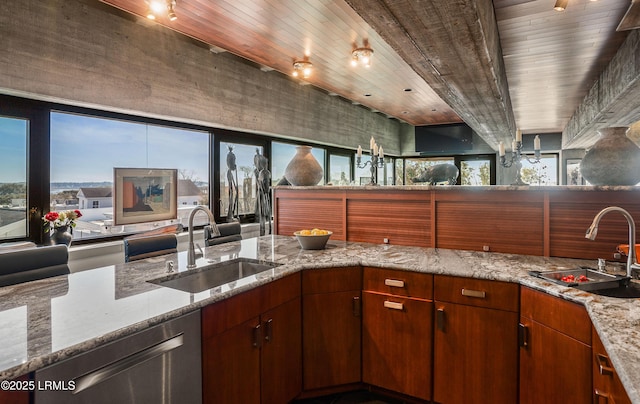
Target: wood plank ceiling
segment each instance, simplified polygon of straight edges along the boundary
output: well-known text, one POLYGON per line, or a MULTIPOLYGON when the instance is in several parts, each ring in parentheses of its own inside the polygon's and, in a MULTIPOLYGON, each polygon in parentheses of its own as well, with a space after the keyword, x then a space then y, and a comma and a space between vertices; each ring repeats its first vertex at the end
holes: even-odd
MULTIPOLYGON (((157 22, 212 46, 214 50, 225 50, 270 69, 290 75, 293 62, 308 56, 314 67, 313 75, 304 81, 313 85, 379 112, 417 126, 465 121, 495 150, 500 141, 509 142, 517 127, 525 133, 561 132, 588 91, 625 39, 627 32, 616 33, 615 29, 629 5, 629 0, 570 0, 565 12, 553 11, 554 0, 316 0, 178 0, 176 6, 177 21, 170 21, 164 16, 158 16, 157 22), (354 68, 349 65, 352 49, 362 45, 365 40, 374 51, 372 66, 354 68)), ((144 19, 147 11, 145 0, 100 0, 144 19)))

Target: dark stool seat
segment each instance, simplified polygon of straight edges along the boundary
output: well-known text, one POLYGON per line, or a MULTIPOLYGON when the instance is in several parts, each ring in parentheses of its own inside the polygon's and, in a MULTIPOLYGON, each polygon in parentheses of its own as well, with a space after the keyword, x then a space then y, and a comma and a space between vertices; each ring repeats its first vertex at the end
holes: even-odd
POLYGON ((70 273, 68 265, 68 248, 64 245, 55 245, 15 250, 0 253, 0 286, 6 286, 51 277, 61 275, 66 275, 70 273))
POLYGON ((128 262, 177 252, 177 239, 175 234, 161 234, 157 235, 145 236, 143 237, 137 236, 130 238, 124 238, 124 244, 125 262, 128 262))

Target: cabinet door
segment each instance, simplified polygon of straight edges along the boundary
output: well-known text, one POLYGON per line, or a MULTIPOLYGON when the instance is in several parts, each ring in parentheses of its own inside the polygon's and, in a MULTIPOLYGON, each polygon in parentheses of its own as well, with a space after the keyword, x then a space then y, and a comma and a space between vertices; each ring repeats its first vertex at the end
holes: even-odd
POLYGON ((598 404, 602 403, 611 404, 630 404, 631 402, 618 375, 612 365, 603 344, 594 328, 592 332, 593 354, 593 366, 592 370, 593 376, 593 387, 594 403, 598 404))
POLYGON ((303 295, 303 384, 304 390, 309 390, 352 383, 361 382, 361 342, 360 290, 331 293, 311 294, 303 295))
POLYGON ((434 341, 434 401, 445 404, 452 403, 488 403, 495 404, 502 403, 509 404, 517 402, 518 342, 517 336, 518 324, 518 314, 513 312, 447 303, 436 302, 434 341))
POLYGON ((262 327, 258 317, 231 328, 226 331, 207 339, 202 345, 203 355, 203 404, 234 404, 238 403, 255 404, 260 404, 260 346, 262 342, 262 327))
POLYGON ((262 381, 262 403, 288 403, 301 392, 302 382, 302 358, 301 315, 300 298, 296 298, 265 313, 261 317, 263 328, 263 338, 261 367, 262 381))
POLYGON ((560 332, 536 322, 523 317, 521 321, 524 335, 520 350, 520 404, 559 403, 587 404, 592 402, 591 385, 592 381, 591 368, 591 347, 560 332))
MULTIPOLYGON (((0 403, 5 404, 30 404, 30 392, 27 390, 0 390, 0 403)), ((24 375, 20 377, 13 379, 27 385, 31 379, 30 379, 29 375, 24 375)))
POLYGON ((363 382, 396 392, 427 400, 431 399, 432 332, 433 316, 433 302, 368 292, 363 292, 363 327, 362 344, 363 382))

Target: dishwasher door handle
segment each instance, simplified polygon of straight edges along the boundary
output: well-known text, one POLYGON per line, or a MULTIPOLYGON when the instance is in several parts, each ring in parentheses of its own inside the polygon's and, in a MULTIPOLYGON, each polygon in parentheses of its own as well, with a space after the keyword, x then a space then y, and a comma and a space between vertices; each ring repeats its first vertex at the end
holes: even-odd
POLYGON ((183 345, 184 341, 183 332, 174 337, 139 351, 115 362, 111 363, 75 379, 75 388, 72 394, 76 394, 108 379, 137 365, 164 354, 183 345))

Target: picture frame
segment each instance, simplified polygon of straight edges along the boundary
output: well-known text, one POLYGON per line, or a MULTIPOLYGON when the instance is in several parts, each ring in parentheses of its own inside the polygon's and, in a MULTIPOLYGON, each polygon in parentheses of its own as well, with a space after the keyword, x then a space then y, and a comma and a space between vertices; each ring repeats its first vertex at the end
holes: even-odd
POLYGON ((177 219, 177 169, 143 168, 114 168, 114 225, 121 225, 177 219))
POLYGON ((566 177, 566 185, 585 185, 585 181, 581 174, 580 167, 581 159, 568 159, 565 161, 566 177))

